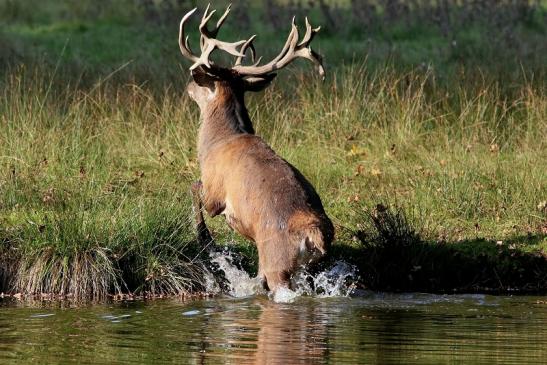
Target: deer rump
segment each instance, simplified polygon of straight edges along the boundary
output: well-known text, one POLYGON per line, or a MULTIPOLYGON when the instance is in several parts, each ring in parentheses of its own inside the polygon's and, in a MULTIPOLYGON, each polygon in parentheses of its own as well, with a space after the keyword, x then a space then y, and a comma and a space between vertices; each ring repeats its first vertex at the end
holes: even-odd
POLYGON ((259 276, 264 279, 270 289, 289 282, 290 276, 298 266, 315 262, 326 253, 333 238, 334 229, 324 210, 320 199, 314 188, 297 169, 280 157, 257 135, 243 134, 234 137, 211 149, 201 162, 204 205, 209 215, 214 216, 222 213, 230 227, 257 244, 259 256, 259 276))

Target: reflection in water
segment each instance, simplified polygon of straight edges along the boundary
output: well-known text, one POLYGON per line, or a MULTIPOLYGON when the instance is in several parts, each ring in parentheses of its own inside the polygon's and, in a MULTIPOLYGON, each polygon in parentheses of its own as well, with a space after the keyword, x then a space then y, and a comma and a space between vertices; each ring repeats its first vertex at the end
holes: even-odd
POLYGON ((254 358, 254 364, 280 364, 287 363, 287 360, 296 362, 303 361, 314 363, 325 363, 328 346, 328 319, 319 305, 313 304, 296 307, 292 306, 282 306, 268 301, 263 304, 261 313, 257 323, 258 329, 257 347, 254 358))
POLYGON ((547 356, 547 306, 533 297, 491 297, 487 296, 392 295, 367 293, 364 297, 322 299, 303 297, 292 303, 279 304, 260 296, 239 299, 225 298, 188 302, 158 301, 147 303, 119 303, 98 306, 76 307, 61 303, 38 306, 9 302, 0 302, 0 363, 96 363, 123 364, 127 363, 238 364, 312 364, 401 363, 432 364, 454 362, 541 363, 547 356))

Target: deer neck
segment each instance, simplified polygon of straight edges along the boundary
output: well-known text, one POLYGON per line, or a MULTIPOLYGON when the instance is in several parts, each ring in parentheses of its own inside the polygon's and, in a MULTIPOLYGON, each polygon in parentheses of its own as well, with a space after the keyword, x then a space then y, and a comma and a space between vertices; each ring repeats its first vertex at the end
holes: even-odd
POLYGON ((198 145, 198 156, 201 161, 212 148, 227 141, 230 137, 241 134, 254 134, 254 130, 246 108, 244 103, 243 92, 240 97, 230 90, 220 89, 217 97, 201 110, 201 115, 202 121, 199 132, 198 145))

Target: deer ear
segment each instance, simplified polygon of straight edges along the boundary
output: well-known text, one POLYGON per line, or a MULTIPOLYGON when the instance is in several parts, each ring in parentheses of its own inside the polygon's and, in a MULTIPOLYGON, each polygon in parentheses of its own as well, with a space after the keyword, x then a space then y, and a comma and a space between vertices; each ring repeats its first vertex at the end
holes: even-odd
POLYGON ((206 87, 213 91, 215 90, 215 82, 219 78, 205 71, 202 67, 199 67, 191 71, 191 74, 194 81, 197 84, 202 87, 206 87))
POLYGON ((261 91, 270 85, 270 84, 276 76, 277 74, 273 73, 271 74, 267 74, 263 76, 257 77, 251 77, 244 79, 244 87, 245 91, 249 91, 256 92, 261 91))

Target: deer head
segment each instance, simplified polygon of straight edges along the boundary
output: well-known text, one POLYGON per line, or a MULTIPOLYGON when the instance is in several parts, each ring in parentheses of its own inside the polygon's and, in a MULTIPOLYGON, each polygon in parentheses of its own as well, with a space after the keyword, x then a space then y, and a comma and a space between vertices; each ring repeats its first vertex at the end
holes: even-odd
POLYGON ((248 39, 230 43, 216 39, 220 29, 230 12, 229 5, 212 31, 206 26, 216 10, 209 11, 208 5, 199 24, 200 38, 200 48, 201 52, 199 56, 192 51, 187 37, 185 37, 184 27, 189 18, 194 14, 197 8, 190 11, 181 19, 179 33, 179 44, 182 55, 194 63, 189 67, 194 81, 188 85, 189 96, 200 106, 202 113, 209 104, 220 97, 230 94, 243 104, 243 95, 245 91, 260 91, 269 85, 276 75, 276 71, 282 69, 298 58, 305 58, 314 63, 320 75, 324 79, 325 74, 321 56, 311 49, 310 45, 315 35, 321 28, 312 28, 306 17, 306 31, 303 39, 299 42, 299 33, 293 17, 290 33, 280 53, 268 63, 261 64, 261 58, 255 61, 256 53, 253 44, 256 34, 248 39), (235 57, 235 63, 230 67, 223 67, 210 60, 210 54, 216 50, 221 50, 235 57), (243 60, 249 50, 251 55, 253 64, 244 66, 243 60))

